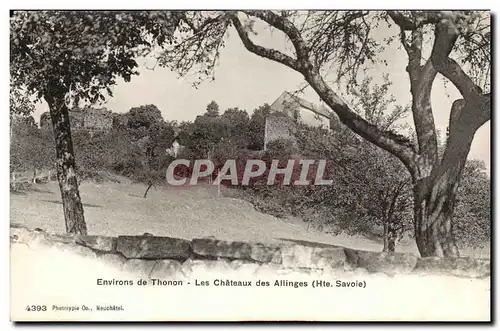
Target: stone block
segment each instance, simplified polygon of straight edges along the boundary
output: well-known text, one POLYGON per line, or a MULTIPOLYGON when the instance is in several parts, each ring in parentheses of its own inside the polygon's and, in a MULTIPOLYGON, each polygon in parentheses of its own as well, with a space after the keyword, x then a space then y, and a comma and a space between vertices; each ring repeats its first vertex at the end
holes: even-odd
POLYGON ((141 259, 174 259, 183 261, 190 257, 192 251, 191 246, 189 241, 181 239, 167 237, 123 236, 119 236, 117 239, 117 251, 123 254, 126 258, 141 259))

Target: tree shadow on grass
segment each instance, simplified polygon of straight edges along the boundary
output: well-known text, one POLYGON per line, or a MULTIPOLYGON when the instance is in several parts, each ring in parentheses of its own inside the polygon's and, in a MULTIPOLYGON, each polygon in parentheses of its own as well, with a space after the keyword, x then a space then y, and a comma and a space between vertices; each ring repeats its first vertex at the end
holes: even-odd
POLYGON ((30 191, 41 193, 55 194, 53 193, 55 192, 50 191, 37 188, 31 188, 30 191))
POLYGON ((24 191, 16 190, 12 190, 11 189, 10 194, 15 195, 19 195, 23 196, 28 194, 24 191))
MULTIPOLYGON (((102 208, 104 206, 91 204, 85 203, 83 203, 83 206, 86 207, 102 208)), ((58 204, 62 204, 62 202, 61 201, 53 200, 40 200, 40 201, 52 203, 58 204)))

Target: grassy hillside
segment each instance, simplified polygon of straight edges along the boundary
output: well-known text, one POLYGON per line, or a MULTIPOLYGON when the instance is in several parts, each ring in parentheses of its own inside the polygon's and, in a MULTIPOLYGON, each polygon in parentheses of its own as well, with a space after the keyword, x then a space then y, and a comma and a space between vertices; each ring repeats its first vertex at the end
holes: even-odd
MULTIPOLYGON (((205 185, 193 187, 157 187, 151 190, 146 199, 142 197, 146 186, 121 179, 119 184, 108 182, 99 184, 84 182, 81 186, 81 192, 89 234, 98 235, 140 235, 146 232, 161 236, 169 236, 190 239, 196 237, 213 236, 221 240, 275 242, 283 240, 320 242, 368 250, 381 251, 382 243, 359 236, 349 236, 345 235, 333 236, 308 228, 304 222, 297 218, 280 219, 257 211, 252 204, 245 201, 227 197, 232 195, 229 189, 223 189, 219 198, 216 187, 205 185)), ((65 229, 59 190, 57 182, 51 182, 47 184, 34 185, 33 189, 19 194, 11 194, 11 222, 24 224, 32 228, 38 227, 51 232, 63 233, 65 229)), ((397 244, 396 251, 417 252, 415 245, 410 242, 397 244)), ((462 254, 486 257, 489 253, 488 249, 470 251, 464 250, 462 254)))

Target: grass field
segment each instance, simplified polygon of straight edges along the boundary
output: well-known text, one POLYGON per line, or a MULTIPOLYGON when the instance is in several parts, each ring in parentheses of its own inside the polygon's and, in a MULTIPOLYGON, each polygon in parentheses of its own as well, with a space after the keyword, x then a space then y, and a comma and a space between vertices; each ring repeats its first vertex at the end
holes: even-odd
MULTIPOLYGON (((114 236, 121 235, 141 235, 146 232, 160 236, 168 236, 189 239, 197 237, 213 236, 217 239, 235 241, 256 241, 266 243, 276 242, 284 239, 312 241, 344 246, 359 249, 380 251, 383 244, 360 236, 349 236, 345 235, 333 236, 307 228, 306 224, 297 218, 280 219, 257 211, 251 203, 230 197, 229 189, 223 189, 220 197, 217 196, 217 187, 206 185, 191 187, 154 187, 149 192, 147 198, 142 198, 146 185, 134 184, 121 177, 119 183, 108 182, 99 184, 85 182, 81 184, 80 189, 89 234, 114 236)), ((33 228, 37 227, 50 232, 65 233, 64 221, 59 189, 57 182, 50 183, 34 185, 33 189, 19 194, 11 194, 10 222, 23 224, 33 228)), ((470 255, 478 257, 489 257, 489 248, 461 250, 462 255, 470 255)), ((411 241, 398 243, 396 251, 418 253, 415 244, 411 241)))

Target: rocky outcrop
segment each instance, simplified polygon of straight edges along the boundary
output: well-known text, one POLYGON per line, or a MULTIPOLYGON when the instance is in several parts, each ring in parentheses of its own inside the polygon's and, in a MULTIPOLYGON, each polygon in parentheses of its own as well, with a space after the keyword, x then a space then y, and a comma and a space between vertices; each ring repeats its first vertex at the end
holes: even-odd
POLYGON ((264 269, 274 270, 277 274, 292 270, 298 270, 310 273, 320 273, 324 270, 334 270, 349 271, 355 274, 382 274, 389 276, 404 274, 429 275, 444 275, 473 278, 483 278, 491 275, 490 260, 467 258, 420 258, 413 254, 376 252, 358 250, 325 244, 288 242, 282 244, 266 245, 261 243, 224 241, 211 238, 204 238, 189 240, 151 235, 107 237, 103 236, 77 236, 47 233, 40 229, 32 230, 21 225, 11 224, 10 242, 32 246, 43 245, 89 258, 101 260, 114 268, 147 276, 168 278, 176 274, 188 275, 196 268, 215 268, 219 270, 245 270, 252 273, 264 269))

